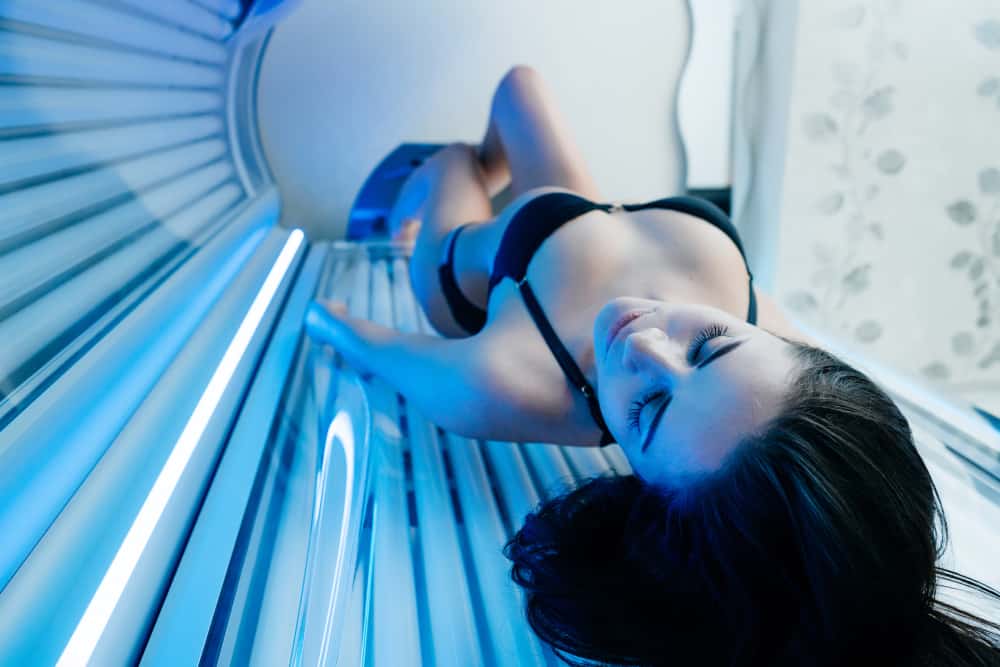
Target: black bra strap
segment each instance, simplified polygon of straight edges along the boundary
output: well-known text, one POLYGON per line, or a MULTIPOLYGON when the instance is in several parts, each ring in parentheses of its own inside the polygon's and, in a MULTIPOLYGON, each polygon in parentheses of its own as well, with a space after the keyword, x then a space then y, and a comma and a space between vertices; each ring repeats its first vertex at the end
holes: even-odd
POLYGON ((601 447, 616 441, 608 430, 600 409, 595 392, 580 369, 562 343, 546 317, 532 289, 526 279, 522 279, 517 285, 527 309, 562 370, 569 380, 584 396, 587 401, 592 417, 602 433, 601 447))

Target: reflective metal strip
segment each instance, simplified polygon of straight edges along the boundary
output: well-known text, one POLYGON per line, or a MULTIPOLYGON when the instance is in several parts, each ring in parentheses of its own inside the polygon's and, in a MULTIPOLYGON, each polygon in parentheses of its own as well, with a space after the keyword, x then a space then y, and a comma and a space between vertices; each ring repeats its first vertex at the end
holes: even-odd
POLYGON ((96 644, 93 659, 97 664, 113 664, 134 660, 144 641, 152 615, 158 609, 163 589, 172 574, 176 556, 167 549, 186 536, 206 483, 210 481, 220 442, 224 437, 256 364, 258 354, 270 331, 270 324, 277 311, 275 300, 290 280, 289 272, 302 248, 303 234, 295 229, 290 233, 233 336, 225 338, 225 352, 219 361, 211 364, 212 374, 182 430, 105 575, 61 656, 59 666, 81 664, 88 655, 88 647, 96 644), (201 486, 191 503, 184 502, 191 496, 188 479, 201 486), (146 571, 163 573, 159 581, 141 574, 146 571), (148 611, 137 619, 130 611, 138 608, 148 611), (208 469, 199 466, 199 459, 210 458, 208 469), (101 631, 100 644, 95 635, 101 631))
POLYGON ((90 469, 161 376, 227 284, 238 271, 276 220, 276 200, 273 194, 244 209, 234 221, 129 315, 126 325, 115 328, 62 375, 60 379, 0 432, 0 525, 6 537, 0 545, 0 585, 1 589, 90 469))
POLYGON ((468 536, 475 568, 474 574, 482 596, 482 605, 485 612, 492 665, 545 665, 545 660, 540 645, 531 633, 525 618, 522 594, 511 581, 509 574, 510 564, 499 550, 505 540, 505 531, 481 455, 478 442, 448 433, 446 440, 446 449, 455 468, 455 481, 462 508, 464 529, 468 536))
POLYGON ((562 494, 575 486, 575 478, 564 457, 559 446, 545 443, 524 443, 522 447, 522 451, 540 486, 537 490, 545 500, 562 494))
POLYGON ((473 604, 465 570, 460 542, 442 450, 436 427, 408 405, 407 416, 414 473, 414 489, 419 526, 419 538, 424 578, 423 587, 428 617, 426 621, 429 631, 424 634, 423 643, 430 646, 424 650, 424 656, 433 656, 435 664, 480 665, 483 661, 473 610, 473 604))
POLYGON ((224 82, 224 70, 219 67, 136 53, 129 53, 20 33, 0 30, 0 75, 14 77, 44 77, 62 80, 78 85, 135 85, 182 88, 187 87, 221 87, 224 82))
MULTIPOLYGON (((430 634, 423 637, 424 657, 431 664, 475 666, 483 663, 468 583, 466 579, 459 534, 441 445, 436 427, 407 403, 406 412, 420 546, 424 577, 424 591, 430 634)), ((410 283, 406 258, 393 260, 393 302, 398 330, 414 333, 419 331, 417 308, 410 283)))
MULTIPOLYGON (((293 557, 304 550, 303 513, 307 511, 309 499, 285 487, 285 480, 303 480, 314 472, 308 468, 311 456, 301 457, 293 453, 296 444, 293 425, 288 420, 280 420, 277 427, 275 447, 271 450, 263 484, 252 497, 253 503, 248 509, 246 533, 241 529, 239 559, 231 562, 223 588, 224 594, 216 608, 200 664, 211 665, 251 664, 251 655, 257 655, 262 647, 267 658, 262 664, 274 664, 282 659, 270 654, 266 651, 287 638, 287 632, 257 632, 268 619, 263 618, 263 608, 277 605, 290 614, 293 608, 288 599, 299 585, 301 574, 301 560, 293 557)), ((269 627, 287 629, 287 623, 273 624, 269 627)))
POLYGON ((226 61, 227 52, 224 46, 209 39, 110 7, 78 0, 5 0, 0 6, 0 18, 22 22, 67 33, 69 37, 76 35, 99 39, 112 48, 119 45, 191 60, 220 64, 226 61))
POLYGON ((538 505, 540 497, 531 479, 529 469, 517 445, 512 443, 489 441, 482 450, 496 476, 500 490, 499 497, 505 513, 511 523, 508 538, 522 525, 524 517, 538 505))
MULTIPOLYGON (((225 145, 222 140, 214 139, 150 155, 60 180, 13 192, 0 197, 0 252, 22 246, 46 234, 51 233, 127 200, 143 197, 148 187, 173 179, 189 170, 220 158, 224 155, 225 145)), ((228 162, 219 161, 216 170, 233 170, 228 162)))
POLYGON ((57 130, 72 130, 76 127, 59 127, 87 123, 121 124, 158 118, 163 119, 222 111, 222 97, 219 93, 206 91, 139 90, 29 86, 0 86, 0 129, 7 135, 30 133, 50 133, 57 130))
MULTIPOLYGON (((197 328, 101 458, 6 589, 12 597, 3 604, 19 604, 18 634, 25 636, 22 646, 35 658, 51 665, 76 629, 79 650, 103 637, 94 664, 123 664, 134 662, 136 650, 144 643, 146 628, 159 606, 159 592, 172 573, 176 547, 196 510, 233 414, 237 409, 278 305, 270 295, 271 309, 259 305, 267 287, 280 288, 272 276, 287 233, 277 230, 257 248, 209 310, 197 328), (110 607, 102 617, 95 617, 91 601, 100 589, 110 607), (85 564, 74 569, 54 566, 74 558, 85 564), (118 591, 107 590, 108 581, 120 581, 118 591), (255 328, 247 317, 264 317, 255 328)), ((74 662, 84 660, 83 649, 70 653, 74 662)))
POLYGON ((214 14, 184 0, 160 4, 129 0, 8 0, 0 3, 0 96, 0 268, 15 282, 0 299, 0 335, 4 336, 0 377, 0 528, 6 531, 0 550, 0 636, 20 638, 0 648, 0 663, 52 662, 97 581, 101 584, 63 657, 65 661, 122 664, 135 662, 170 576, 234 411, 238 408, 281 296, 270 310, 254 299, 255 324, 237 329, 242 348, 235 357, 229 335, 250 293, 237 295, 256 263, 268 259, 258 242, 276 222, 277 199, 270 191, 258 206, 234 217, 242 193, 222 133, 228 47, 215 40, 229 35, 232 26, 214 14), (212 400, 195 390, 212 369, 204 357, 226 347, 225 362, 211 374, 212 400), (10 374, 3 370, 17 350, 31 355, 10 374), (162 438, 182 431, 168 457, 162 438), (198 399, 187 423, 177 412, 198 399), (99 577, 112 555, 114 565, 99 577), (55 561, 58 572, 45 578, 55 561))
MULTIPOLYGON (((347 476, 346 462, 340 459, 341 466, 328 483, 326 475, 332 464, 333 446, 341 443, 327 440, 318 419, 308 372, 303 367, 285 394, 285 404, 268 438, 266 474, 275 473, 262 489, 256 480, 245 508, 242 528, 228 565, 225 582, 216 604, 200 660, 201 664, 288 664, 295 640, 294 632, 304 599, 313 588, 329 586, 330 580, 315 582, 316 559, 330 555, 328 550, 316 548, 327 545, 323 507, 317 504, 326 501, 334 504, 355 478, 347 476), (256 546, 242 535, 250 528, 259 536, 256 546), (232 580, 238 574, 238 584, 232 580)), ((302 312, 294 322, 301 332, 302 312)), ((330 531, 339 538, 340 525, 330 531)), ((267 429, 257 433, 258 440, 267 429)), ((320 572, 327 563, 319 563, 320 572)))
POLYGON ((563 446, 563 451, 578 480, 583 481, 594 476, 606 475, 610 473, 608 461, 601 454, 598 447, 563 446))
POLYGON ((0 185, 14 184, 70 176, 72 171, 100 165, 110 161, 144 154, 216 135, 221 137, 224 129, 221 117, 211 115, 191 118, 144 123, 115 128, 9 140, 5 141, 0 156, 0 185))
POLYGON ((142 13, 150 15, 191 31, 198 33, 215 40, 225 39, 232 31, 232 23, 221 18, 215 13, 197 4, 190 2, 179 1, 160 3, 154 3, 147 0, 117 0, 122 4, 134 8, 142 13))
MULTIPOLYGON (((926 421, 918 415, 907 414, 917 447, 929 469, 941 499, 948 525, 948 545, 942 561, 946 566, 973 577, 995 588, 1000 587, 1000 571, 997 567, 997 557, 1000 553, 1000 493, 1000 487, 988 477, 956 456, 926 425, 926 421)), ((987 617, 996 610, 984 610, 987 617)), ((967 607, 973 606, 963 602, 967 607)))
MULTIPOLYGON (((132 200, 105 213, 76 224, 17 250, 0 256, 0 275, 8 277, 5 291, 0 294, 0 321, 11 315, 11 306, 20 302, 39 300, 45 292, 56 288, 111 252, 128 252, 138 239, 163 224, 174 214, 221 185, 234 174, 227 163, 217 163, 195 171, 150 192, 139 200, 132 200)), ((232 202, 240 196, 239 188, 232 183, 225 199, 232 202)))
MULTIPOLYGON (((325 255, 324 251, 313 248, 306 259, 277 325, 274 336, 256 373, 237 422, 227 443, 211 486, 208 491, 142 656, 142 665, 193 665, 198 663, 219 599, 248 504, 255 501, 251 498, 258 469, 270 463, 273 444, 263 435, 270 432, 273 421, 280 418, 282 393, 300 350, 302 339, 301 322, 306 305, 314 290, 325 255)), ((307 382, 308 378, 298 376, 296 380, 307 382)))
MULTIPOLYGON (((400 667, 411 664, 419 664, 420 648, 414 568, 410 540, 410 530, 398 406, 395 392, 377 380, 372 383, 369 396, 372 412, 372 449, 370 455, 374 456, 376 511, 373 529, 374 551, 374 586, 372 604, 377 617, 367 630, 374 636, 374 666, 379 667, 400 667)), ((393 325, 390 285, 386 261, 374 261, 371 267, 371 321, 387 326, 393 325)))

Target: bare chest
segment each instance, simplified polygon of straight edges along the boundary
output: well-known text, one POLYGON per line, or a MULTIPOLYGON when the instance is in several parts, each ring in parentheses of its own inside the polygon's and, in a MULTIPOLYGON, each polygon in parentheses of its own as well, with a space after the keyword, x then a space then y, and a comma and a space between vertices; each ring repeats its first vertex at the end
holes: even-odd
MULTIPOLYGON (((705 221, 681 213, 654 209, 627 213, 591 212, 558 228, 537 250, 528 268, 527 277, 555 332, 582 366, 593 355, 592 328, 596 315, 607 302, 622 295, 672 302, 693 302, 715 306, 740 317, 746 316, 748 294, 746 269, 738 249, 723 232, 705 221)), ((552 358, 540 335, 527 333, 535 327, 512 280, 506 280, 494 287, 489 306, 495 326, 509 330, 511 336, 505 336, 520 354, 552 358)))

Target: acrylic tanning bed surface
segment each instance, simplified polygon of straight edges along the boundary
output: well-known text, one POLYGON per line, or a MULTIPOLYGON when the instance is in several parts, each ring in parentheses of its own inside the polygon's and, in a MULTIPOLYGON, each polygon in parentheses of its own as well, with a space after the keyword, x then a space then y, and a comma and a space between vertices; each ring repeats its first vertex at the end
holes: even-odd
MULTIPOLYGON (((302 337, 305 307, 315 295, 345 299, 353 314, 412 331, 431 332, 407 285, 407 248, 385 244, 313 244, 275 224, 282 208, 257 145, 253 98, 263 42, 235 40, 239 0, 204 0, 156 5, 138 0, 9 0, 0 9, 0 280, 0 534, 0 664, 92 664, 433 665, 556 665, 525 624, 521 599, 499 549, 531 507, 589 476, 630 470, 620 450, 474 441, 443 432, 378 382, 363 382, 330 351, 302 337)), ((1000 505, 996 461, 1000 438, 986 421, 882 369, 871 370, 901 400, 944 500, 954 539, 946 562, 998 587, 1000 505)))
MULTIPOLYGON (((542 499, 592 475, 629 469, 619 449, 571 448, 535 443, 478 442, 446 433, 426 421, 383 384, 363 382, 323 350, 304 340, 280 421, 268 445, 271 459, 256 507, 243 518, 248 551, 223 594, 234 598, 216 632, 214 654, 223 662, 327 664, 545 664, 553 658, 535 642, 523 620, 520 595, 509 580, 509 568, 499 550, 526 512, 542 499)), ((1000 519, 996 480, 949 449, 967 437, 960 432, 949 433, 911 404, 907 409, 923 453, 941 491, 952 530, 952 547, 945 559, 963 571, 991 582, 1000 540, 993 529, 1000 519)), ((348 302, 351 313, 408 331, 432 332, 409 290, 405 248, 384 244, 333 244, 318 294, 348 302)), ((150 641, 150 648, 167 645, 165 625, 163 641, 150 641)))
MULTIPOLYGON (((464 664, 556 664, 530 632, 500 548, 532 506, 590 475, 629 470, 619 450, 475 441, 442 432, 378 382, 362 382, 326 348, 318 348, 302 335, 301 324, 307 302, 316 295, 346 300, 353 314, 412 331, 430 331, 409 289, 405 249, 384 244, 339 243, 298 249, 255 340, 253 356, 233 380, 225 406, 199 445, 216 454, 200 458, 198 480, 180 484, 174 498, 188 510, 169 509, 155 527, 156 550, 132 576, 97 641, 95 656, 139 659, 144 664, 464 664)), ((156 469, 140 463, 142 440, 120 441, 93 472, 0 596, 0 657, 13 661, 41 650, 58 656, 111 565, 107 558, 71 558, 86 543, 91 553, 112 554, 127 538, 100 524, 102 505, 125 517, 138 506, 114 489, 125 481, 138 490, 156 469)), ((1000 509, 996 479, 958 454, 985 434, 927 412, 909 394, 903 403, 941 492, 953 530, 953 548, 947 558, 962 571, 992 582, 1000 509)), ((206 342, 244 319, 290 241, 285 233, 274 239, 244 281, 242 298, 222 302, 200 334, 206 342)), ((207 370, 188 390, 197 398, 222 350, 192 347, 182 368, 201 359, 207 370)), ((131 427, 150 429, 180 421, 163 412, 159 420, 131 427)), ((179 386, 164 376, 162 393, 179 386)))
MULTIPOLYGON (((350 369, 341 368, 329 351, 303 339, 281 416, 268 443, 270 472, 257 472, 261 490, 250 502, 240 530, 246 537, 246 556, 231 562, 222 594, 226 617, 213 619, 209 651, 223 664, 244 662, 314 664, 525 664, 549 664, 552 660, 530 633, 523 617, 521 596, 512 583, 500 548, 533 504, 588 475, 628 467, 619 451, 556 447, 547 444, 481 443, 441 432, 382 384, 361 382, 350 369)), ((352 313, 409 331, 430 331, 409 289, 405 248, 388 245, 336 243, 332 247, 319 294, 346 301, 352 313)), ((166 664, 185 657, 170 647, 171 627, 156 628, 145 661, 166 664)), ((173 609, 189 608, 179 593, 176 602, 169 596, 162 617, 173 609)), ((201 587, 193 580, 180 586, 193 592, 201 587)), ((172 614, 178 624, 189 622, 179 614, 172 614)), ((186 570, 183 560, 174 587, 186 570)))
MULTIPOLYGON (((362 383, 350 369, 340 367, 328 348, 319 349, 303 339, 279 420, 272 426, 266 472, 258 472, 260 501, 250 500, 240 531, 248 537, 236 571, 228 573, 219 604, 227 613, 209 635, 214 657, 221 661, 306 664, 554 664, 551 654, 536 643, 524 621, 520 594, 509 581, 509 566, 499 551, 530 507, 591 475, 630 470, 619 449, 572 448, 536 443, 478 442, 440 431, 379 382, 362 383)), ((905 407, 944 501, 952 531, 952 544, 945 562, 996 585, 992 564, 1000 542, 993 528, 1000 519, 997 480, 953 451, 971 438, 928 417, 908 396, 905 407)), ((431 332, 409 288, 405 248, 388 244, 334 243, 317 294, 346 301, 352 313, 409 331, 431 332)), ((145 658, 148 664, 171 662, 178 654, 168 652, 153 660, 153 647, 164 651, 185 620, 175 612, 176 629, 158 625, 145 658)), ((189 608, 179 596, 173 610, 189 608)), ((172 607, 169 597, 161 620, 172 607)))

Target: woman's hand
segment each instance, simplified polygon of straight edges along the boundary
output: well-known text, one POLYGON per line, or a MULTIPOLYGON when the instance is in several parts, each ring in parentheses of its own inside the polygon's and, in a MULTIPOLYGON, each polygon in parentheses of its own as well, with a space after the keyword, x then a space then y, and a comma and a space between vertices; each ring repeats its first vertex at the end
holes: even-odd
POLYGON ((305 327, 308 334, 317 342, 331 345, 349 364, 361 373, 363 379, 368 379, 374 372, 380 350, 404 334, 394 329, 380 325, 362 318, 356 318, 348 315, 346 304, 336 301, 313 301, 308 307, 305 318, 305 327))
POLYGON ((540 398, 520 369, 510 369, 499 355, 487 353, 488 342, 480 336, 452 339, 424 334, 402 332, 348 314, 344 304, 335 302, 312 302, 307 311, 304 324, 308 333, 317 342, 331 345, 353 367, 364 375, 374 375, 405 397, 407 401, 432 422, 451 432, 469 437, 512 440, 533 440, 546 431, 550 418, 538 413, 547 393, 540 398))

